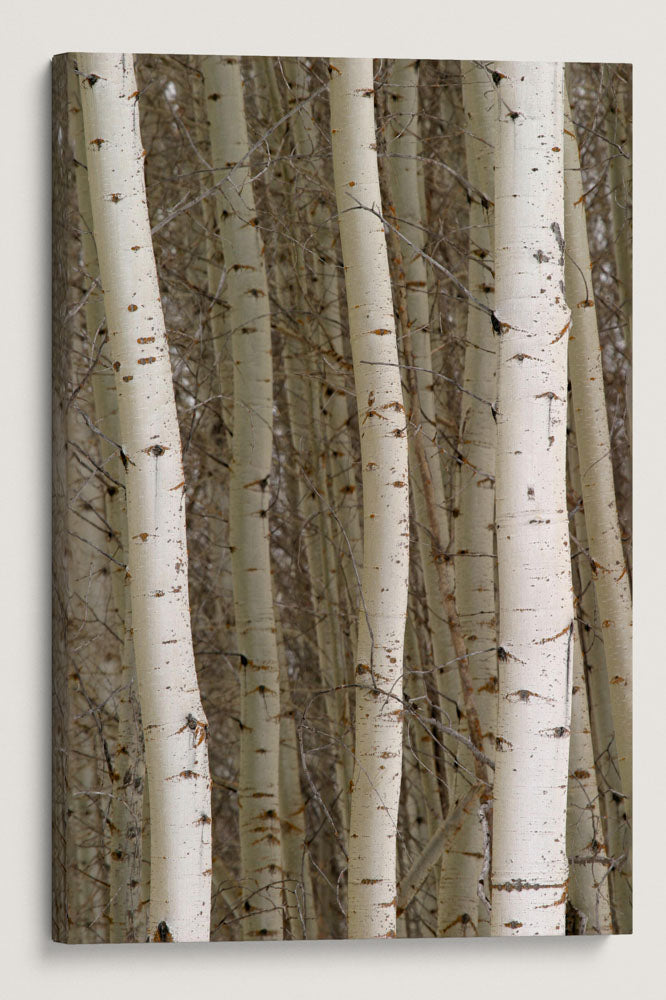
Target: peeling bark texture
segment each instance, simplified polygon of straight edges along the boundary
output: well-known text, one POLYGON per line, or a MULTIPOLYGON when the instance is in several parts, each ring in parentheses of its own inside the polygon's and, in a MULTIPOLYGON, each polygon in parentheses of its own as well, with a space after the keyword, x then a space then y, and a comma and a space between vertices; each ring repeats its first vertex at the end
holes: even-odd
POLYGON ((355 765, 352 785, 348 883, 348 935, 352 938, 384 937, 396 935, 396 839, 402 755, 402 711, 398 700, 402 694, 403 647, 407 604, 409 530, 408 451, 385 235, 381 222, 365 208, 381 207, 376 149, 372 60, 336 59, 329 65, 333 164, 345 277, 361 440, 363 495, 364 554, 355 678, 357 687, 355 765))
POLYGON ((617 513, 603 375, 593 291, 578 148, 567 104, 567 118, 564 139, 565 161, 565 235, 567 250, 566 279, 567 299, 571 309, 572 323, 569 338, 569 369, 585 518, 594 586, 599 612, 615 728, 615 737, 627 814, 631 818, 632 772, 632 599, 617 513))
POLYGON ((571 318, 564 298, 563 65, 556 63, 501 63, 497 64, 499 121, 495 184, 496 317, 499 324, 496 509, 500 612, 499 639, 499 698, 494 804, 491 929, 494 936, 564 935, 568 869, 565 847, 567 782, 571 703, 573 614, 566 487, 567 334, 571 318))
POLYGON ((258 229, 251 176, 240 61, 237 57, 207 56, 202 61, 206 105, 210 126, 215 182, 220 184, 217 208, 225 268, 234 371, 234 406, 230 496, 230 539, 237 643, 241 661, 241 734, 239 799, 241 855, 245 895, 243 933, 246 939, 281 939, 283 931, 281 838, 279 809, 280 687, 278 655, 271 585, 269 518, 273 416, 273 374, 269 298, 261 240, 258 229))
POLYGON ((78 54, 94 233, 109 331, 109 350, 115 372, 127 490, 128 547, 134 645, 151 796, 151 907, 149 938, 156 941, 201 941, 209 938, 211 879, 211 805, 206 722, 199 694, 191 640, 182 458, 169 355, 158 286, 145 191, 144 155, 139 128, 139 103, 131 54, 78 54))

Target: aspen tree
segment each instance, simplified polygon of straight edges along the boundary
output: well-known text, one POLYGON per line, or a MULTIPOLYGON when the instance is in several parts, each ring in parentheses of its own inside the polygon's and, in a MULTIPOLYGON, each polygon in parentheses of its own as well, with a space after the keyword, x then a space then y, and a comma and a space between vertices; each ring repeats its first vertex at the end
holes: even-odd
MULTIPOLYGON (((327 474, 324 486, 328 510, 322 509, 322 524, 328 524, 325 536, 325 558, 332 572, 331 583, 339 607, 345 606, 349 616, 349 642, 352 649, 356 646, 355 612, 356 578, 362 567, 362 546, 356 466, 349 430, 350 418, 346 380, 352 367, 348 361, 340 315, 340 272, 337 249, 337 235, 331 223, 332 208, 328 185, 322 190, 323 178, 313 175, 313 166, 304 167, 308 157, 315 157, 322 144, 321 128, 313 101, 305 102, 309 95, 308 76, 303 61, 289 59, 284 62, 284 72, 290 88, 290 102, 303 105, 290 122, 296 155, 301 158, 301 170, 310 183, 308 188, 303 181, 301 233, 304 247, 316 249, 315 253, 308 254, 309 268, 307 315, 314 313, 310 321, 316 368, 325 386, 320 403, 320 461, 327 474)), ((303 265, 304 251, 299 249, 300 264, 303 265)), ((342 678, 348 682, 354 681, 350 673, 342 678)), ((353 655, 344 658, 350 664, 353 655)))
POLYGON ((569 338, 569 364, 576 438, 580 462, 580 474, 590 559, 601 624, 615 730, 615 736, 627 816, 631 816, 632 770, 631 755, 632 725, 632 602, 617 513, 601 357, 592 279, 578 147, 567 102, 567 121, 564 136, 565 164, 565 232, 567 249, 566 278, 567 299, 572 312, 572 325, 569 338))
MULTIPOLYGON (((606 118, 606 131, 611 141, 616 144, 609 154, 608 173, 613 244, 617 278, 619 283, 620 305, 624 318, 625 353, 631 366, 633 351, 632 322, 633 281, 632 252, 631 187, 631 167, 632 145, 629 121, 631 108, 629 94, 621 91, 612 94, 606 118)), ((627 432, 630 450, 632 443, 632 374, 629 370, 625 389, 627 432)))
MULTIPOLYGON (((410 739, 410 744, 416 751, 427 831, 430 836, 441 823, 443 816, 436 769, 436 752, 432 733, 427 728, 412 721, 406 729, 406 734, 410 739)), ((417 636, 419 626, 415 621, 415 615, 410 613, 407 623, 405 645, 405 673, 404 690, 410 700, 423 701, 428 698, 427 688, 423 683, 419 683, 413 671, 422 663, 430 661, 424 656, 419 657, 417 636)))
POLYGON ((606 132, 613 145, 610 150, 608 168, 613 246, 617 275, 620 285, 621 308, 625 318, 625 330, 627 353, 631 359, 632 349, 632 291, 633 279, 632 272, 630 203, 631 181, 631 139, 627 119, 627 105, 630 99, 624 92, 611 92, 611 100, 606 117, 606 132))
MULTIPOLYGON (((470 671, 481 729, 484 753, 493 760, 497 705, 497 625, 495 612, 494 489, 496 427, 488 401, 495 400, 496 348, 488 315, 471 302, 468 306, 465 357, 458 450, 463 459, 457 473, 454 533, 456 600, 470 665, 470 671)), ((468 287, 475 298, 492 310, 494 286, 493 254, 494 196, 493 166, 497 114, 495 92, 488 70, 474 62, 461 63, 467 178, 474 191, 468 192, 470 237, 468 273, 468 287)), ((440 933, 461 935, 488 932, 488 913, 479 907, 478 884, 483 862, 482 830, 478 810, 470 811, 443 864, 439 919, 440 933), (450 862, 458 860, 458 872, 450 862)))
POLYGON ((366 209, 381 207, 376 149, 372 60, 342 58, 329 66, 333 164, 343 258, 361 440, 363 491, 364 554, 358 629, 355 765, 351 801, 348 884, 348 933, 351 938, 396 936, 396 831, 401 777, 402 713, 395 701, 382 691, 401 698, 404 636, 407 602, 409 529, 408 488, 408 452, 385 237, 382 223, 366 209))
MULTIPOLYGON (((67 861, 68 877, 68 919, 71 929, 69 939, 74 943, 86 943, 99 941, 100 927, 88 927, 87 913, 96 903, 100 887, 91 878, 102 874, 97 870, 97 850, 90 841, 102 842, 106 831, 100 814, 98 793, 102 791, 104 779, 95 759, 101 751, 85 695, 90 697, 89 680, 83 658, 77 657, 76 668, 67 670, 71 718, 69 738, 68 778, 69 792, 67 861)), ((95 549, 101 550, 99 534, 89 522, 88 514, 96 504, 86 479, 80 480, 80 469, 75 462, 76 456, 96 447, 96 441, 77 410, 83 401, 79 392, 73 402, 70 397, 66 413, 70 491, 77 500, 70 499, 65 515, 68 554, 65 563, 69 573, 72 591, 66 612, 69 622, 86 619, 89 606, 100 607, 108 597, 99 586, 106 562, 95 549)), ((95 285, 96 267, 89 268, 89 247, 93 247, 89 214, 84 219, 80 196, 82 186, 87 191, 85 172, 85 155, 81 166, 81 150, 85 145, 78 92, 78 82, 71 57, 66 66, 67 90, 68 137, 73 148, 78 207, 74 222, 80 237, 79 267, 84 273, 84 284, 91 274, 84 314, 85 326, 81 334, 81 348, 88 341, 94 351, 104 326, 104 311, 101 290, 95 285)), ((102 675, 103 651, 95 647, 95 675, 102 675)), ((75 351, 71 351, 68 377, 72 377, 75 351)), ((108 892, 103 892, 102 908, 108 909, 108 892)), ((117 873, 117 866, 111 861, 110 877, 117 873)))
MULTIPOLYGON (((609 685, 599 618, 595 600, 594 584, 588 550, 587 532, 581 492, 579 463, 577 447, 571 445, 568 450, 570 482, 575 505, 573 521, 575 540, 578 547, 577 566, 580 596, 578 610, 580 620, 581 652, 584 663, 584 673, 600 811, 606 850, 614 860, 608 875, 611 917, 614 933, 630 933, 632 925, 631 884, 631 832, 627 819, 624 796, 617 790, 622 786, 617 755, 609 685)), ((575 441, 575 434, 571 427, 570 440, 575 441)))
MULTIPOLYGON (((305 168, 297 169, 288 161, 279 162, 276 173, 284 189, 275 193, 283 196, 286 218, 296 239, 283 255, 278 248, 274 272, 274 296, 286 327, 279 327, 283 337, 281 360, 284 371, 284 388, 290 440, 298 471, 298 499, 292 506, 303 516, 298 542, 305 550, 320 682, 326 690, 324 701, 335 747, 335 795, 343 843, 347 837, 349 822, 349 797, 347 791, 351 773, 342 738, 348 724, 347 693, 338 688, 345 681, 342 639, 337 623, 338 594, 337 565, 330 538, 327 493, 325 449, 323 439, 324 408, 316 381, 321 334, 317 313, 321 291, 311 270, 313 265, 304 248, 310 238, 310 216, 322 214, 311 206, 312 192, 308 184, 307 157, 313 153, 313 138, 302 124, 300 114, 289 119, 297 155, 303 157, 305 168)), ((271 111, 276 122, 281 116, 280 96, 272 62, 259 58, 256 63, 259 76, 264 82, 271 99, 271 111)), ((284 63, 285 77, 303 92, 302 69, 292 59, 284 63)), ((280 216, 279 203, 271 199, 272 216, 280 216)))
POLYGON ((109 331, 109 350, 115 371, 127 489, 128 547, 134 644, 151 795, 151 897, 149 935, 155 941, 201 941, 209 938, 211 875, 211 812, 206 720, 199 695, 190 628, 182 457, 168 350, 147 209, 137 90, 132 56, 128 54, 78 55, 94 233, 109 331))
POLYGON ((598 802, 599 798, 594 767, 594 758, 590 731, 589 714, 578 630, 576 625, 573 636, 573 678, 568 796, 567 801, 567 851, 570 858, 570 873, 568 900, 570 908, 582 917, 581 933, 609 934, 611 930, 606 861, 598 802))
POLYGON ((262 243, 258 230, 249 161, 249 150, 240 61, 237 57, 208 56, 202 60, 207 111, 211 127, 211 144, 215 182, 219 185, 218 220, 224 258, 234 372, 234 406, 229 518, 236 633, 241 662, 241 712, 239 801, 242 872, 249 905, 243 920, 243 934, 248 939, 277 939, 282 937, 282 880, 279 803, 280 695, 279 667, 271 581, 269 517, 273 416, 273 387, 270 310, 262 243))
POLYGON ((494 799, 491 930, 494 936, 564 934, 568 867, 565 846, 572 657, 573 615, 566 493, 567 334, 571 318, 564 299, 563 96, 563 65, 555 63, 501 63, 496 66, 499 118, 495 179, 496 322, 499 346, 497 422, 496 509, 500 612, 499 637, 499 701, 494 799))
MULTIPOLYGON (((144 766, 143 746, 134 653, 130 579, 121 579, 121 593, 115 597, 123 602, 117 609, 123 625, 123 646, 119 679, 118 712, 118 732, 114 756, 109 875, 110 887, 110 943, 142 940, 139 930, 139 895, 141 879, 144 766)), ((114 370, 105 369, 92 374, 97 427, 105 436, 99 444, 106 471, 118 482, 124 482, 124 470, 118 451, 110 442, 122 440, 114 370)), ((107 492, 109 521, 112 526, 117 523, 117 554, 126 566, 128 546, 125 490, 113 485, 107 492)))
MULTIPOLYGON (((90 382, 77 369, 77 358, 90 356, 92 365, 104 343, 105 316, 94 247, 85 165, 85 143, 77 77, 71 57, 67 59, 69 136, 72 145, 78 203, 73 222, 78 237, 77 269, 85 291, 82 327, 76 333, 70 375, 76 385, 68 403, 68 443, 71 495, 67 516, 69 557, 67 561, 72 587, 68 618, 79 638, 89 627, 86 623, 123 598, 124 565, 119 550, 118 520, 113 518, 106 489, 110 468, 91 478, 85 470, 89 458, 103 469, 100 440, 86 419, 86 408, 92 408, 90 382), (110 531, 99 534, 106 517, 110 531)), ((112 920, 103 847, 114 846, 114 816, 109 817, 105 795, 109 795, 112 815, 119 807, 118 787, 115 781, 113 733, 107 729, 101 713, 90 708, 104 701, 106 684, 117 691, 120 657, 88 633, 85 644, 75 641, 72 650, 73 669, 68 670, 72 711, 71 744, 73 751, 69 758, 70 808, 70 866, 69 918, 75 943, 98 942, 112 920), (92 926, 89 914, 102 910, 103 917, 92 926)), ((108 881, 116 891, 122 880, 122 860, 118 855, 109 858, 108 881)))
MULTIPOLYGON (((401 305, 402 341, 406 364, 415 368, 408 374, 409 392, 418 394, 418 402, 412 399, 411 416, 415 429, 410 445, 417 472, 413 485, 414 515, 435 664, 440 666, 437 677, 444 712, 459 694, 458 677, 453 673, 444 674, 443 665, 454 659, 448 624, 441 612, 442 598, 437 562, 447 556, 450 542, 439 449, 437 443, 433 367, 430 342, 430 318, 426 264, 421 252, 425 243, 425 228, 422 168, 420 162, 418 79, 418 62, 397 59, 392 69, 387 103, 389 116, 387 149, 390 159, 390 188, 396 228, 410 243, 394 240, 393 264, 401 260, 402 266, 395 280, 401 305), (419 464, 417 451, 420 447, 428 460, 419 464), (431 543, 438 535, 441 551, 431 543), (437 522, 436 533, 431 529, 433 517, 437 522)), ((466 871, 473 861, 470 852, 453 852, 444 858, 445 871, 440 879, 440 902, 438 920, 440 926, 461 926, 457 912, 451 916, 448 909, 464 911, 467 928, 467 911, 476 906, 476 879, 466 871), (463 894, 471 888, 471 895, 462 902, 458 898, 458 888, 463 894)), ((455 798, 458 774, 451 768, 448 782, 450 798, 455 798)), ((455 757, 459 750, 449 743, 449 749, 455 757)))
MULTIPOLYGON (((497 345, 488 316, 471 302, 468 309, 464 373, 458 448, 463 457, 457 487, 455 530, 455 560, 457 605, 468 651, 474 655, 469 662, 482 731, 484 752, 492 759, 495 751, 495 728, 497 709, 497 682, 494 550, 494 489, 496 426, 488 401, 494 401, 496 390, 497 345)), ((495 90, 487 70, 475 63, 461 63, 463 100, 467 123, 465 137, 468 179, 477 191, 470 196, 470 243, 468 273, 469 289, 476 298, 492 310, 494 298, 494 191, 493 162, 496 141, 497 113, 495 90)))
MULTIPOLYGON (((425 587, 433 630, 433 653, 440 664, 437 673, 442 709, 448 704, 457 704, 457 696, 462 693, 467 723, 474 745, 482 752, 482 735, 474 700, 467 656, 455 601, 452 567, 448 565, 449 532, 445 514, 439 454, 435 440, 430 440, 425 426, 435 427, 432 387, 430 379, 420 387, 417 378, 423 368, 429 374, 432 366, 427 326, 428 318, 420 304, 410 312, 409 290, 424 286, 426 281, 414 279, 415 274, 425 275, 421 253, 417 252, 406 268, 396 232, 392 229, 390 238, 392 258, 397 271, 396 294, 402 344, 411 402, 410 419, 416 430, 410 441, 418 470, 418 484, 422 492, 414 491, 417 522, 422 523, 421 548, 425 587), (444 673, 443 664, 456 660, 459 674, 444 673), (420 364, 415 364, 414 332, 420 343, 420 364), (429 544, 425 543, 423 528, 427 530, 429 544), (415 259, 421 266, 414 271, 415 259)), ((444 877, 440 879, 439 933, 461 926, 463 934, 476 923, 468 911, 477 911, 477 874, 472 851, 454 849, 443 858, 444 877)), ((412 181, 405 183, 409 169, 401 166, 396 189, 403 188, 401 219, 393 229, 419 229, 405 224, 404 215, 409 219, 419 208, 417 177, 412 167, 412 181)), ((452 745, 449 738, 448 749, 455 761, 450 791, 454 795, 461 748, 452 745)), ((486 781, 485 766, 475 758, 473 764, 479 778, 486 781)), ((415 156, 412 152, 406 159, 413 164, 415 156)), ((406 77, 404 68, 398 79, 406 77)), ((409 126, 404 120, 402 132, 409 126)))
MULTIPOLYGON (((112 590, 116 612, 122 624, 123 644, 119 682, 118 715, 119 723, 112 778, 114 782, 110 821, 109 882, 110 943, 136 940, 134 919, 138 904, 136 889, 140 883, 143 763, 132 637, 130 587, 125 578, 127 561, 127 523, 123 466, 117 449, 112 443, 121 439, 114 371, 109 368, 96 371, 92 376, 95 422, 100 434, 98 439, 103 468, 108 478, 105 490, 105 510, 109 531, 112 590)), ((87 156, 78 80, 71 58, 68 63, 69 108, 75 161, 77 197, 80 220, 83 267, 91 282, 85 308, 86 327, 92 344, 107 337, 103 292, 100 284, 87 173, 87 156)))
MULTIPOLYGON (((413 375, 422 422, 417 432, 423 439, 430 472, 429 478, 443 547, 448 548, 448 527, 439 451, 436 438, 435 402, 433 388, 429 306, 427 292, 427 271, 423 256, 425 223, 421 188, 423 179, 418 160, 420 149, 418 122, 418 63, 406 60, 397 60, 392 71, 388 99, 390 126, 386 149, 390 159, 391 197, 396 218, 395 225, 411 245, 396 243, 403 265, 400 281, 404 286, 405 321, 409 328, 411 357, 408 363, 416 366, 413 375)), ((426 527, 429 517, 425 488, 421 480, 424 471, 415 462, 418 472, 414 488, 415 517, 418 524, 424 526, 417 533, 435 662, 441 665, 450 660, 452 647, 445 617, 441 614, 439 585, 436 564, 439 554, 433 550, 426 527)))
MULTIPOLYGON (((285 390, 292 447, 301 465, 306 481, 301 491, 302 499, 299 504, 304 516, 303 541, 307 559, 312 605, 314 614, 320 681, 328 690, 324 697, 329 722, 338 738, 343 734, 346 715, 343 692, 334 690, 344 683, 339 631, 336 625, 330 593, 333 581, 327 571, 326 558, 326 544, 322 524, 323 519, 317 491, 321 484, 316 483, 319 449, 319 423, 309 378, 303 377, 302 366, 297 359, 297 348, 286 343, 282 355, 285 372, 285 390)), ((335 762, 336 792, 344 841, 347 836, 349 817, 347 788, 349 779, 345 780, 345 759, 338 751, 335 762)))

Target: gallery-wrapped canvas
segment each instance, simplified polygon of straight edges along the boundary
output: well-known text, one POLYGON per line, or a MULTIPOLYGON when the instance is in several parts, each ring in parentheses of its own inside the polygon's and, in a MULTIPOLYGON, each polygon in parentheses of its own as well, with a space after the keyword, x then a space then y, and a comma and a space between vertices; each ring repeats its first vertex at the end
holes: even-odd
POLYGON ((631 661, 631 66, 620 64, 96 53, 58 55, 53 62, 53 937, 71 943, 630 934, 631 930, 632 674, 631 661))

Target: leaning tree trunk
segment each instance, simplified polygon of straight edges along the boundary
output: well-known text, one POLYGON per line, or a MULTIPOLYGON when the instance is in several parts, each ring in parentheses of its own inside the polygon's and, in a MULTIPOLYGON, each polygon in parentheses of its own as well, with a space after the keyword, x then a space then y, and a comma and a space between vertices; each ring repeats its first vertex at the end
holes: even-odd
POLYGON ((147 208, 137 90, 131 54, 89 55, 78 55, 94 229, 109 332, 109 350, 115 371, 122 438, 122 458, 126 468, 129 564, 135 654, 151 796, 151 894, 149 936, 156 941, 208 940, 211 891, 211 810, 206 721, 200 699, 193 654, 188 597, 188 573, 182 456, 169 356, 147 208))
POLYGON ((563 65, 555 63, 500 63, 495 77, 499 99, 499 131, 495 178, 496 315, 499 337, 496 507, 500 610, 499 647, 499 701, 494 806, 491 930, 494 935, 564 935, 568 866, 565 848, 573 623, 566 489, 567 335, 571 318, 564 299, 563 100, 563 65))
POLYGON ((364 547, 358 633, 355 766, 352 784, 348 888, 348 933, 351 938, 396 936, 396 830, 401 778, 402 714, 399 700, 402 694, 403 647, 408 591, 408 454, 386 244, 382 222, 366 209, 381 209, 375 138, 373 73, 372 60, 342 59, 329 66, 333 160, 361 438, 363 489, 364 547))
POLYGON ((241 717, 239 798, 241 859, 247 903, 242 929, 246 939, 280 939, 283 933, 281 845, 279 805, 280 704, 279 666, 271 582, 269 518, 273 415, 273 377, 269 299, 262 245, 258 230, 249 159, 249 148, 239 58, 212 56, 203 58, 205 98, 211 129, 211 144, 215 183, 219 184, 218 215, 226 272, 226 296, 229 303, 234 371, 234 405, 229 524, 237 642, 241 665, 241 717))
POLYGON ((567 851, 570 861, 570 876, 568 896, 568 909, 579 934, 611 934, 611 920, 607 863, 608 858, 603 836, 599 806, 599 794, 595 772, 589 710, 584 674, 584 667, 577 623, 574 629, 573 676, 568 798, 567 803, 567 851))

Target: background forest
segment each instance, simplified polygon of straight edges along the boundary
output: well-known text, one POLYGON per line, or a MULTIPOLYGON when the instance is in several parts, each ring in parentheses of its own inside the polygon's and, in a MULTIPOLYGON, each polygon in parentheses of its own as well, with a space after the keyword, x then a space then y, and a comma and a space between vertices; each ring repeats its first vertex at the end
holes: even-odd
MULTIPOLYGON (((200 811, 196 836, 212 850, 210 939, 470 936, 520 932, 518 919, 491 928, 491 901, 520 894, 493 881, 496 843, 512 852, 518 836, 492 806, 493 775, 504 738, 499 701, 526 703, 549 720, 547 700, 528 687, 501 688, 518 658, 501 634, 495 493, 499 405, 496 372, 503 317, 495 300, 496 121, 514 106, 502 95, 507 63, 375 59, 365 101, 373 111, 380 200, 351 195, 354 212, 341 210, 340 194, 330 80, 347 72, 347 60, 136 55, 134 61, 147 199, 182 451, 192 640, 202 712, 183 714, 183 736, 194 753, 209 752, 211 811, 200 811), (359 705, 379 701, 373 653, 359 653, 370 615, 363 598, 365 467, 360 447, 367 415, 405 429, 410 469, 391 484, 409 496, 409 563, 404 655, 382 697, 397 701, 375 783, 358 742, 359 705), (344 217, 371 222, 387 246, 392 305, 376 341, 397 343, 398 361, 376 360, 394 372, 405 410, 382 416, 369 369, 361 403, 360 365, 352 357, 344 217), (387 904, 349 892, 350 838, 368 823, 373 843, 392 836, 395 882, 387 904), (230 536, 230 520, 244 500, 231 471, 263 447, 267 461, 253 481, 255 535, 230 536), (239 636, 261 627, 275 649, 274 674, 255 677, 239 636), (399 804, 386 832, 376 817, 354 814, 354 793, 373 811, 376 784, 390 776, 399 804), (270 350, 239 358, 239 329, 260 317, 270 350), (253 738, 264 738, 278 753, 245 774, 241 762, 253 738), (241 547, 260 569, 242 597, 233 579, 241 547), (249 823, 264 823, 260 856, 238 804, 269 795, 249 823), (243 399, 233 375, 240 360, 253 375, 243 399), (237 248, 257 255, 250 270, 237 248), (384 925, 376 914, 380 905, 393 915, 384 925), (222 98, 235 93, 236 111, 222 98)), ((143 704, 135 678, 128 556, 123 498, 131 455, 119 431, 114 387, 123 375, 112 354, 86 189, 96 140, 83 129, 86 89, 92 102, 99 85, 71 54, 54 62, 55 324, 54 938, 70 942, 169 940, 173 930, 151 916, 151 801, 144 770, 143 704)), ((565 809, 567 881, 541 905, 563 911, 556 929, 531 912, 523 933, 609 934, 631 932, 630 735, 624 692, 630 682, 631 468, 631 67, 577 62, 565 67, 570 110, 561 103, 563 180, 561 268, 571 315, 556 331, 569 352, 568 386, 548 406, 561 404, 574 626, 560 631, 570 725, 557 736, 568 759, 565 809), (600 352, 579 345, 597 333, 600 352)))

